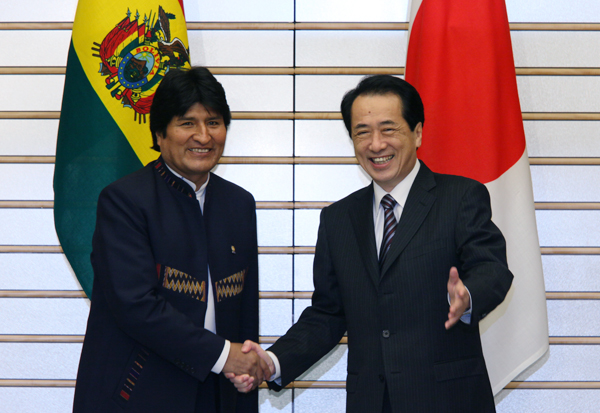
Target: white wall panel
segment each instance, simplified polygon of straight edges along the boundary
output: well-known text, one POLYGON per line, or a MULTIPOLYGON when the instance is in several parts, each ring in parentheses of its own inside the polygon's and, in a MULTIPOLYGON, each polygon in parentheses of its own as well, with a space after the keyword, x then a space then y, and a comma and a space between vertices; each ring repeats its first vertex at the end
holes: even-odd
POLYGON ((345 93, 355 87, 363 76, 351 75, 298 75, 296 78, 296 111, 315 111, 340 112, 340 103, 345 93))
POLYGON ((0 313, 2 317, 0 323, 0 334, 37 334, 68 335, 79 335, 85 333, 89 311, 89 300, 81 298, 66 299, 56 298, 1 298, 0 303, 0 313))
POLYGON ((28 119, 0 119, 0 156, 20 156, 24 155, 47 156, 51 156, 55 155, 59 120, 53 119, 42 119, 38 120, 28 119))
POLYGON ((497 404, 496 407, 497 413, 567 413, 565 412, 575 413, 594 412, 600 404, 600 390, 519 390, 502 390, 496 399, 497 404))
POLYGON ((600 166, 548 165, 532 165, 531 171, 534 195, 535 202, 596 202, 600 201, 600 166))
POLYGON ((259 409, 260 413, 293 413, 293 409, 292 398, 294 390, 288 389, 276 392, 265 389, 259 389, 259 409))
POLYGON ((600 57, 597 52, 600 48, 600 32, 596 31, 511 31, 514 58, 516 67, 596 67, 600 66, 600 57))
POLYGON ((294 406, 294 413, 344 413, 346 405, 346 393, 345 389, 299 389, 295 391, 294 406))
POLYGON ((213 171, 218 175, 228 180, 233 182, 247 190, 255 197, 256 201, 291 201, 293 196, 293 169, 292 165, 251 165, 229 164, 221 164, 213 171))
POLYGON ((58 239, 54 227, 53 209, 24 209, 0 208, 0 221, 2 224, 2 229, 0 232, 0 245, 59 245, 58 239))
POLYGON ((293 236, 293 212, 290 210, 257 210, 258 240, 259 247, 274 246, 292 246, 293 236))
POLYGON ((191 61, 193 65, 198 65, 215 67, 222 66, 256 66, 260 67, 279 66, 288 67, 293 66, 293 31, 255 30, 188 30, 188 36, 191 61))
POLYGON ((524 371, 514 380, 533 381, 600 381, 600 346, 594 345, 551 345, 548 352, 534 365, 524 371))
POLYGON ((524 23, 537 22, 578 23, 583 22, 598 22, 600 14, 600 3, 596 0, 579 0, 575 3, 567 1, 545 0, 531 0, 527 1, 519 0, 506 0, 506 4, 508 16, 510 22, 526 22, 524 23))
POLYGON ((293 256, 290 254, 260 254, 258 258, 259 262, 259 291, 293 291, 293 256))
POLYGON ((600 121, 537 121, 525 121, 524 125, 527 143, 528 155, 534 157, 600 157, 600 121))
POLYGON ((363 1, 357 0, 329 0, 325 1, 315 0, 296 0, 296 20, 300 22, 401 22, 407 21, 408 0, 372 0, 368 4, 363 1))
POLYGON ((600 112, 600 101, 598 97, 600 93, 600 77, 596 76, 517 76, 517 81, 522 112, 600 112))
POLYGON ((288 75, 216 75, 215 77, 221 82, 226 92, 229 106, 232 111, 293 111, 293 77, 288 75))
POLYGON ((294 312, 294 323, 296 323, 299 319, 303 311, 310 305, 311 305, 311 300, 309 299, 295 299, 293 304, 294 312))
MULTIPOLYGON (((600 336, 600 300, 547 300, 549 336, 600 336)), ((597 350, 600 354, 600 346, 595 346, 597 350)), ((598 374, 600 375, 600 371, 597 367, 598 374)), ((600 377, 597 376, 597 380, 600 381, 600 377)))
POLYGON ((299 377, 297 380, 306 380, 345 381, 347 376, 347 362, 348 346, 344 344, 333 347, 331 351, 299 377))
POLYGON ((25 0, 17 2, 11 2, 7 0, 3 0, 2 14, 1 21, 12 22, 72 22, 74 18, 77 4, 77 0, 54 0, 50 3, 46 0, 25 0), (11 7, 7 5, 11 3, 11 7))
POLYGON ((600 245, 600 211, 573 211, 537 210, 536 216, 540 245, 544 247, 595 247, 600 245))
POLYGON ((296 35, 296 66, 335 66, 358 67, 364 66, 403 67, 406 61, 407 31, 330 31, 298 31, 296 35))
POLYGON ((54 31, 42 30, 0 30, 0 44, 5 45, 0 54, 0 66, 16 67, 21 66, 65 66, 67 62, 67 57, 71 36, 71 31, 67 30, 58 30, 54 31))
POLYGON ((0 199, 5 200, 51 200, 54 198, 53 185, 54 164, 0 164, 0 199))
POLYGON ((589 291, 600 291, 600 255, 543 255, 542 258, 545 286, 547 291, 570 291, 574 292, 589 291))
POLYGON ((228 130, 227 139, 223 156, 268 156, 289 157, 293 156, 293 140, 294 136, 293 127, 293 121, 289 120, 239 120, 232 120, 228 130))
POLYGON ((320 210, 313 210, 303 209, 301 210, 296 210, 294 220, 294 245, 301 246, 314 246, 316 243, 318 231, 320 212, 320 210))
POLYGON ((1 253, 0 258, 0 290, 80 290, 81 288, 72 271, 68 262, 63 254, 53 253, 1 253))
POLYGON ((2 99, 0 99, 0 111, 59 111, 61 106, 64 82, 64 75, 0 75, 0 89, 2 92, 2 99))
POLYGON ((2 354, 2 363, 0 363, 0 378, 11 378, 26 377, 32 379, 57 379, 74 380, 76 377, 82 345, 81 343, 0 343, 0 354, 2 354), (40 359, 40 355, 43 355, 43 359, 40 359))
POLYGON ((264 336, 281 336, 292 326, 292 300, 282 299, 261 299, 259 303, 260 322, 259 325, 259 335, 264 336))
POLYGON ((310 156, 343 157, 350 157, 354 156, 354 147, 342 120, 297 120, 295 123, 295 156, 310 156))
POLYGON ((42 412, 63 413, 71 413, 74 393, 74 388, 65 388, 21 387, 0 387, 0 398, 3 413, 38 413, 42 412))
POLYGON ((313 276, 313 268, 314 254, 298 254, 294 256, 294 291, 314 291, 313 276))
POLYGON ((250 4, 245 0, 223 0, 216 2, 209 0, 184 0, 184 5, 187 21, 246 22, 289 22, 294 20, 294 0, 253 0, 250 4))
POLYGON ((371 179, 363 170, 359 165, 297 165, 295 176, 295 197, 296 201, 336 201, 343 198, 353 192, 370 184, 371 179))

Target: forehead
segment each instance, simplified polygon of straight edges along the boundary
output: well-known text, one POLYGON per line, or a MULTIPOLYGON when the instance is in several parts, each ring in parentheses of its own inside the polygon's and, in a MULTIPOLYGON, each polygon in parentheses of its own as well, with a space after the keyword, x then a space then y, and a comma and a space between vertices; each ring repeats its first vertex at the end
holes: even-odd
POLYGON ((213 109, 204 105, 200 102, 196 102, 191 106, 188 109, 183 115, 177 115, 173 116, 172 120, 184 118, 198 118, 203 117, 218 118, 223 116, 220 113, 213 109))
POLYGON ((359 95, 352 104, 351 112, 352 120, 352 124, 355 125, 369 119, 382 120, 382 118, 388 118, 391 120, 403 120, 402 102, 399 96, 393 93, 387 93, 385 94, 367 94, 359 95))

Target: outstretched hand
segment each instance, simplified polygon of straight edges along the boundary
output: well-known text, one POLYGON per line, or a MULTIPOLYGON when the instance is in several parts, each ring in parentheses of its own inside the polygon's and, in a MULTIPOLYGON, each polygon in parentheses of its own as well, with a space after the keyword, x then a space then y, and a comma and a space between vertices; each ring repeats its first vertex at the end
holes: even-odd
POLYGON ((452 267, 450 270, 448 284, 447 286, 450 299, 450 307, 448 315, 448 319, 445 323, 445 328, 449 329, 457 323, 470 305, 470 296, 468 291, 459 277, 458 271, 456 267, 452 267))
POLYGON ((269 355, 264 351, 260 345, 250 340, 246 340, 241 348, 241 352, 245 354, 256 354, 267 367, 263 369, 264 377, 258 381, 257 377, 247 373, 225 372, 225 376, 229 379, 240 392, 245 393, 255 389, 261 384, 263 380, 268 380, 275 372, 275 367, 269 355))

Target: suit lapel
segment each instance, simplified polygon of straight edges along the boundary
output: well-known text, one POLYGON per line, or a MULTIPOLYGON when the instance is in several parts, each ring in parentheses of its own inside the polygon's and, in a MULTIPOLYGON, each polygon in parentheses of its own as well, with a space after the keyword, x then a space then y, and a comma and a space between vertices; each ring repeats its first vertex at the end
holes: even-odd
POLYGON ((373 186, 372 184, 355 194, 355 205, 348 209, 352 225, 363 263, 366 270, 376 286, 379 284, 379 272, 373 218, 373 186))
POLYGON ((424 221, 430 210, 436 198, 430 191, 436 185, 433 173, 421 162, 420 170, 410 190, 390 248, 387 253, 381 271, 382 277, 399 256, 406 247, 424 221))

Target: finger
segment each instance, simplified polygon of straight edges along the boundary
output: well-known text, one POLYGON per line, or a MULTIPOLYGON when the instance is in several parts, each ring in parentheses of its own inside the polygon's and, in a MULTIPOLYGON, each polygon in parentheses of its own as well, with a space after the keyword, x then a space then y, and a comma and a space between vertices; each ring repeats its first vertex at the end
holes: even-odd
POLYGON ((247 353, 252 350, 253 350, 253 345, 255 344, 254 342, 250 340, 246 340, 243 344, 241 350, 243 353, 247 353))

